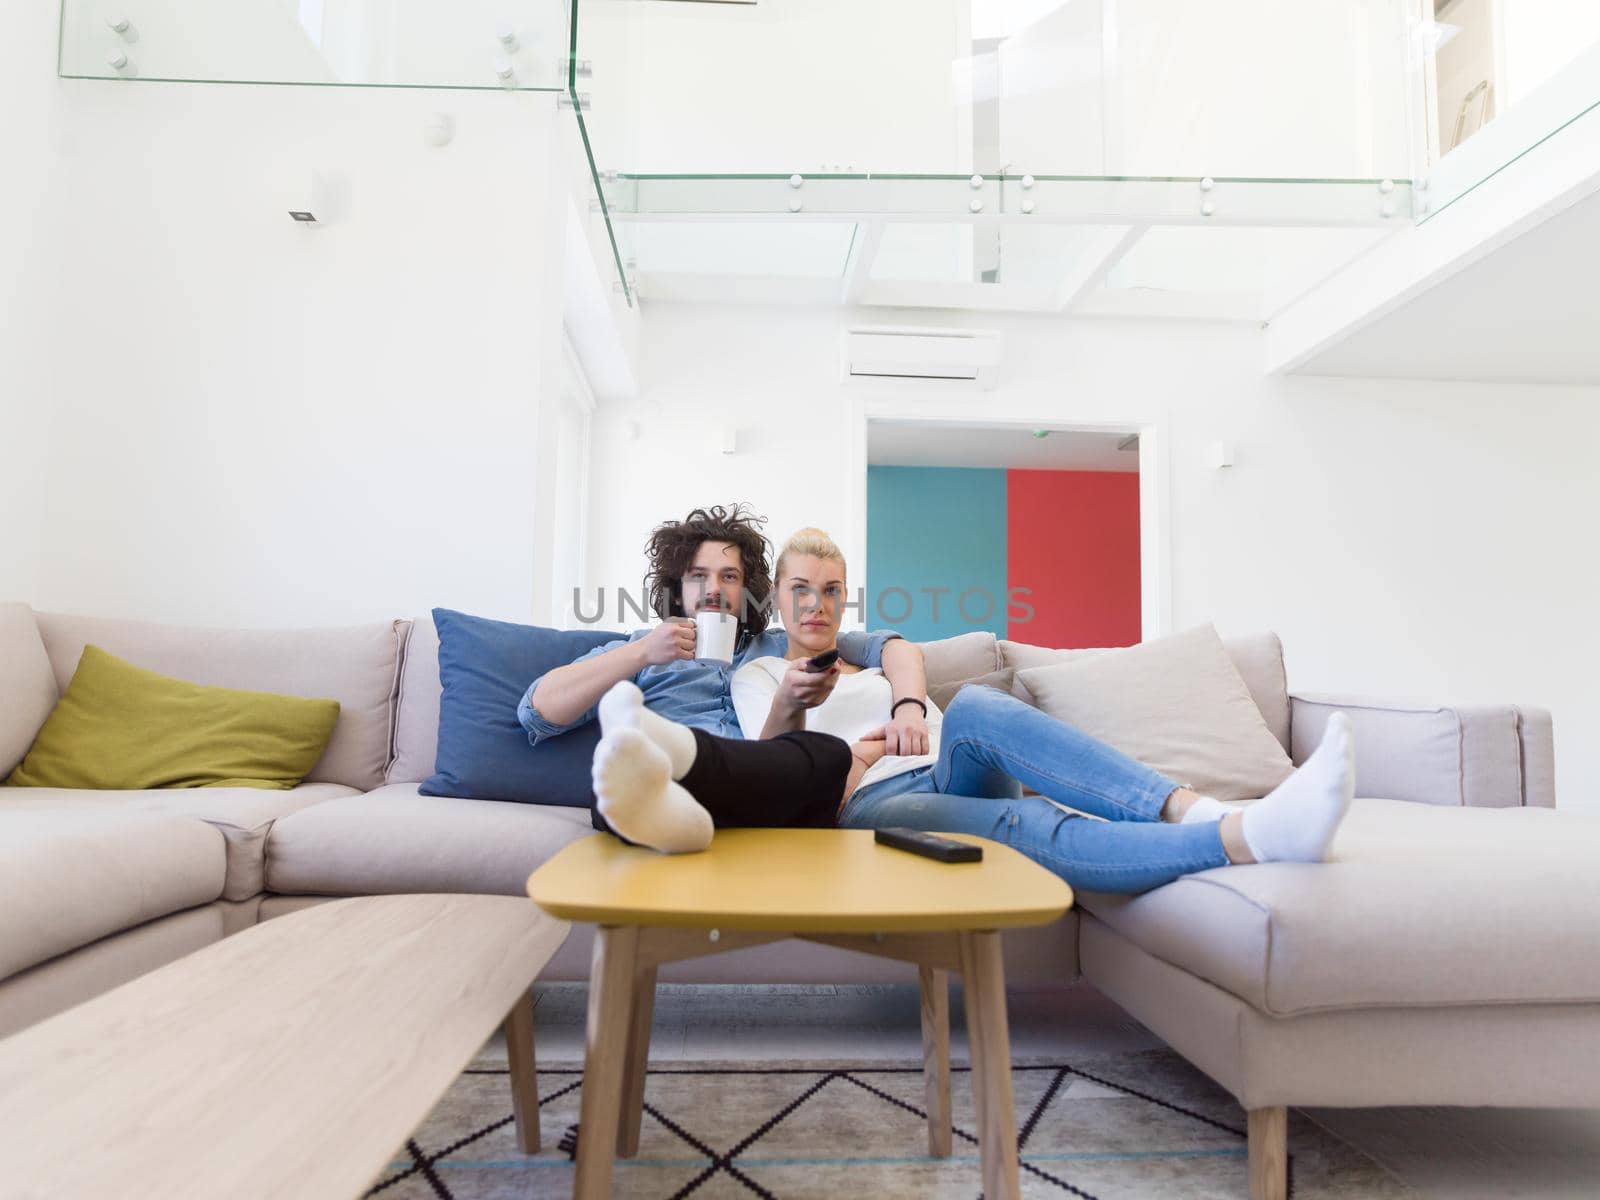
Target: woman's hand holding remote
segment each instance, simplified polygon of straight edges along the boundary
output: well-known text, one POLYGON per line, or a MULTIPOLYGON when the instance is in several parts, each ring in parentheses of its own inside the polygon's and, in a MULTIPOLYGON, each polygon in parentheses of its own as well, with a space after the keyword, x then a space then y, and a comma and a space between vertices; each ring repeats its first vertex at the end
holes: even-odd
POLYGON ((812 670, 808 657, 790 662, 774 698, 774 704, 790 712, 799 712, 822 705, 831 694, 841 672, 837 661, 821 671, 812 670))

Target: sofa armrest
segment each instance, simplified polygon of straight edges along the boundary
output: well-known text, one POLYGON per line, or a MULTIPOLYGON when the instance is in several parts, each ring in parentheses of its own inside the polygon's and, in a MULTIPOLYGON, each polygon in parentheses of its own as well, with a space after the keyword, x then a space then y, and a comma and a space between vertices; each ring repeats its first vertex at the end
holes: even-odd
POLYGON ((1485 807, 1555 806, 1552 720, 1547 710, 1514 706, 1422 706, 1323 694, 1291 695, 1291 757, 1301 764, 1319 742, 1331 713, 1342 710, 1349 715, 1356 749, 1357 795, 1442 805, 1485 807))

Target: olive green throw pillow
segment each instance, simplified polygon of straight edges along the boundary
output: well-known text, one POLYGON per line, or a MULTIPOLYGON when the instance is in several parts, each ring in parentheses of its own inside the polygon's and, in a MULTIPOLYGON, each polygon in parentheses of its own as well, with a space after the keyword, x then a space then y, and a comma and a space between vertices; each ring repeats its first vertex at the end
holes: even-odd
POLYGON ((339 702, 198 685, 145 670, 89 644, 66 690, 19 765, 4 782, 8 786, 90 789, 142 789, 227 786, 290 790, 315 766, 331 736, 339 714, 339 702))

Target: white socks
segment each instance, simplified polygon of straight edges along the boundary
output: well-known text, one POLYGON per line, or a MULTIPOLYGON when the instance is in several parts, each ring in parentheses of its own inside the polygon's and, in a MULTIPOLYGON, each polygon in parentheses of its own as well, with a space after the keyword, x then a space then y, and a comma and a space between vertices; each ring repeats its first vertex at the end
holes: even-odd
POLYGON ((631 842, 671 854, 702 851, 711 843, 714 827, 710 814, 676 781, 686 775, 696 758, 697 746, 691 730, 645 709, 640 688, 626 679, 615 684, 600 701, 599 712, 603 736, 595 751, 591 774, 599 811, 613 830, 631 842))
POLYGON ((1334 712, 1318 747, 1300 768, 1268 796, 1244 808, 1242 816, 1242 836, 1252 855, 1258 862, 1321 862, 1325 859, 1334 834, 1354 796, 1354 752, 1348 717, 1342 712, 1334 712))
POLYGON ((697 745, 692 732, 689 728, 653 713, 645 707, 641 690, 631 680, 623 680, 613 685, 600 700, 598 712, 603 734, 609 734, 624 729, 637 729, 667 755, 670 765, 671 780, 681 780, 691 768, 697 753, 697 745))
POLYGON ((668 853, 696 852, 708 848, 715 828, 710 814, 682 786, 669 778, 670 762, 667 754, 638 729, 624 729, 604 734, 593 758, 592 777, 598 808, 612 829, 630 842, 668 853))
POLYGON ((1233 809, 1213 797, 1201 795, 1189 808, 1181 819, 1179 824, 1192 824, 1219 821, 1233 809))

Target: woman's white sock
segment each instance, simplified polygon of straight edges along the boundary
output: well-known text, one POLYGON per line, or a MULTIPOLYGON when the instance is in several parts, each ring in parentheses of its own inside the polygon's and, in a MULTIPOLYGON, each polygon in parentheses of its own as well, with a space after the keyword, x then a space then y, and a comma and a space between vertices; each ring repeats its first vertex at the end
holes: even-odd
POLYGON ((1191 824, 1220 821, 1232 809, 1213 797, 1201 795, 1188 809, 1180 820, 1179 824, 1191 824))
POLYGON ((624 728, 605 733, 595 751, 591 776, 599 810, 613 830, 629 841, 669 853, 696 852, 709 847, 715 830, 710 814, 682 786, 669 778, 670 761, 666 753, 640 730, 624 728))
POLYGON ((601 699, 598 712, 603 735, 622 729, 635 729, 642 733, 665 752, 670 762, 670 776, 672 780, 681 780, 691 768, 697 755, 697 745, 691 729, 650 711, 644 704, 641 690, 630 680, 622 680, 612 686, 601 699))
POLYGON ((1295 773, 1269 795, 1243 809, 1241 834, 1257 862, 1324 862, 1334 834, 1354 796, 1354 751, 1348 716, 1335 711, 1316 750, 1295 773))

